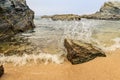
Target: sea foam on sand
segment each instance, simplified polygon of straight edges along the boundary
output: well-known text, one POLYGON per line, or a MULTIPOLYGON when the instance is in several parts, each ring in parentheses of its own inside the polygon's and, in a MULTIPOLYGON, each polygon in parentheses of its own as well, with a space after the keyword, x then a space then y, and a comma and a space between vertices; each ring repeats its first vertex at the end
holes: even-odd
POLYGON ((31 61, 34 61, 34 63, 44 62, 46 65, 49 61, 50 62, 54 63, 59 64, 64 62, 64 56, 63 58, 61 54, 52 54, 44 53, 40 53, 38 54, 31 54, 29 55, 25 54, 21 56, 14 55, 12 56, 7 56, 1 55, 0 58, 0 63, 4 64, 5 63, 10 63, 10 62, 15 64, 16 65, 25 65, 27 63, 31 61))

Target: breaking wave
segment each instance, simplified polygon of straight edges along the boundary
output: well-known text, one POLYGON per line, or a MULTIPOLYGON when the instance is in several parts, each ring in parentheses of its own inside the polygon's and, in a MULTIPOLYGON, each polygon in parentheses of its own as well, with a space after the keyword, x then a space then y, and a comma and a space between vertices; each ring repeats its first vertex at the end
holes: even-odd
POLYGON ((64 62, 64 57, 60 57, 62 56, 58 54, 51 55, 53 54, 44 53, 41 53, 37 54, 31 54, 29 55, 25 54, 21 56, 14 55, 12 56, 8 56, 0 55, 0 62, 1 64, 8 63, 14 63, 14 65, 24 65, 28 63, 29 62, 33 61, 35 63, 43 63, 43 61, 46 65, 49 61, 50 62, 54 63, 59 64, 64 62))
POLYGON ((112 45, 108 47, 103 47, 102 49, 105 51, 115 51, 116 49, 120 49, 120 38, 114 38, 116 39, 112 39, 115 43, 112 45))
POLYGON ((59 64, 63 62, 64 62, 64 57, 61 55, 65 54, 66 55, 63 42, 65 38, 73 39, 77 40, 81 40, 85 42, 90 43, 100 48, 104 51, 108 51, 112 50, 112 51, 120 48, 120 26, 119 28, 120 21, 115 21, 97 20, 91 20, 83 19, 80 21, 53 21, 49 19, 42 19, 38 18, 34 20, 35 24, 36 24, 36 28, 34 29, 34 33, 25 33, 21 35, 28 39, 29 42, 37 47, 39 47, 42 51, 42 53, 36 54, 34 53, 29 55, 25 54, 22 56, 12 55, 14 56, 7 56, 1 55, 0 57, 0 61, 1 63, 12 62, 16 65, 22 64, 21 65, 28 63, 26 62, 28 62, 32 61, 36 63, 43 62, 47 63, 50 62, 56 63, 59 64))

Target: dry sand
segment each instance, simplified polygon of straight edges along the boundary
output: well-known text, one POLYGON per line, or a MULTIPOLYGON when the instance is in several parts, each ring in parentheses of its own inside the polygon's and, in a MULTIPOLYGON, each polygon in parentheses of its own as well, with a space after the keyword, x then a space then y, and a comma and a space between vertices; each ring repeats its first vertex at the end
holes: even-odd
POLYGON ((74 65, 70 64, 68 61, 62 64, 53 64, 51 63, 46 65, 44 64, 29 64, 22 66, 15 66, 11 64, 6 64, 4 65, 5 69, 5 73, 0 79, 1 80, 120 80, 120 50, 116 50, 116 51, 109 53, 107 57, 100 57, 88 62, 82 64, 74 65))

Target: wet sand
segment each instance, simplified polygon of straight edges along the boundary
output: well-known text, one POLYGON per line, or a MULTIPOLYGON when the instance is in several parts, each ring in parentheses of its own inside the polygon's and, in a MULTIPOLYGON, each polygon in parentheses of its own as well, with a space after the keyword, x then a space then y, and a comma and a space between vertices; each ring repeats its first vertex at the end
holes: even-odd
POLYGON ((6 64, 4 65, 5 69, 5 73, 0 79, 1 80, 120 80, 120 50, 115 50, 117 51, 111 52, 106 56, 108 57, 99 57, 93 60, 82 64, 74 65, 71 64, 67 61, 62 64, 56 64, 50 63, 46 65, 44 64, 36 64, 30 63, 26 65, 22 66, 15 66, 11 64, 6 64))

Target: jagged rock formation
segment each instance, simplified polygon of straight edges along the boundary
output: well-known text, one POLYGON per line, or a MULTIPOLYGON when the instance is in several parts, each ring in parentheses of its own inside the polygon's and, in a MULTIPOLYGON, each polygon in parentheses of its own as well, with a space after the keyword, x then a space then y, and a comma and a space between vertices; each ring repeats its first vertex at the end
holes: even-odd
POLYGON ((4 68, 2 64, 0 67, 0 78, 4 73, 4 68))
POLYGON ((98 48, 91 45, 92 44, 85 43, 81 41, 66 39, 64 41, 64 45, 67 50, 67 59, 73 64, 77 64, 86 62, 95 58, 99 56, 100 57, 106 57, 105 53, 103 52, 98 48))
POLYGON ((20 32, 23 32, 27 30, 32 29, 35 27, 33 21, 34 16, 34 12, 28 7, 25 0, 1 0, 0 3, 0 40, 6 38, 10 37, 10 36, 20 32))
POLYGON ((40 18, 50 18, 55 21, 58 20, 66 21, 77 20, 81 20, 80 16, 73 14, 60 14, 62 15, 58 15, 48 16, 43 16, 40 18))
POLYGON ((108 20, 120 20, 120 2, 119 1, 116 1, 112 2, 107 2, 103 5, 99 11, 94 14, 89 15, 85 15, 81 16, 82 18, 95 19, 108 20))

